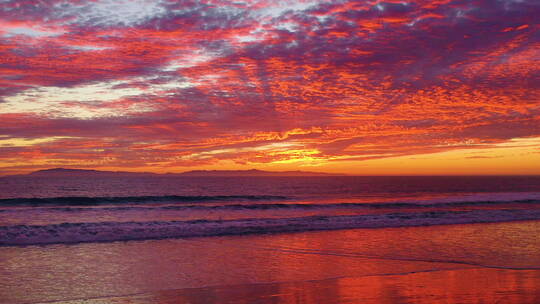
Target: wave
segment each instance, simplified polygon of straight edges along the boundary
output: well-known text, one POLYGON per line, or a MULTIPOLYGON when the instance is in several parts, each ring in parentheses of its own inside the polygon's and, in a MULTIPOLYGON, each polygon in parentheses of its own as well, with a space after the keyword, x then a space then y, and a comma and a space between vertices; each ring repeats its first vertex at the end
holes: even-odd
POLYGON ((129 203, 134 204, 157 203, 170 203, 203 202, 226 201, 254 201, 277 200, 284 200, 288 198, 284 196, 260 195, 230 195, 208 196, 182 196, 171 195, 167 196, 136 196, 114 197, 64 197, 42 198, 16 198, 0 199, 0 206, 86 206, 99 205, 122 204, 129 203))
POLYGON ((425 207, 433 205, 444 206, 454 206, 474 204, 525 203, 533 203, 540 202, 540 192, 518 192, 516 193, 481 193, 456 196, 430 197, 424 198, 420 196, 416 199, 410 197, 406 198, 395 198, 390 200, 386 198, 379 200, 375 197, 366 201, 364 195, 360 199, 364 202, 354 202, 355 198, 337 197, 338 203, 330 203, 331 198, 323 198, 327 202, 321 203, 320 198, 314 197, 301 197, 278 195, 187 195, 129 196, 71 196, 49 197, 4 198, 0 198, 0 207, 30 206, 28 207, 83 206, 127 205, 132 204, 140 205, 149 204, 169 204, 174 205, 178 204, 185 205, 191 203, 200 203, 239 202, 238 206, 231 205, 229 208, 263 209, 268 208, 327 208, 334 206, 376 208, 425 207), (298 200, 310 200, 310 203, 299 203, 298 200), (256 206, 242 203, 243 202, 256 202, 256 206), (278 204, 266 203, 279 200, 278 204), (266 206, 261 206, 263 202, 266 206))
MULTIPOLYGON (((19 203, 12 204, 6 203, 6 205, 13 206, 22 205, 37 206, 43 206, 49 211, 76 212, 92 211, 93 209, 85 206, 100 205, 108 205, 106 206, 99 206, 100 210, 105 209, 109 211, 136 211, 157 210, 186 211, 193 210, 202 211, 206 210, 211 211, 226 210, 231 211, 254 210, 273 210, 296 209, 306 210, 329 209, 420 209, 432 208, 433 209, 446 207, 451 208, 482 206, 500 207, 511 204, 516 204, 534 207, 540 204, 540 200, 533 199, 502 201, 464 201, 460 200, 456 201, 434 202, 402 202, 360 203, 297 203, 293 202, 281 203, 269 203, 268 201, 285 199, 284 197, 268 196, 262 196, 250 197, 229 196, 227 197, 192 197, 195 199, 190 200, 186 197, 181 197, 183 201, 179 200, 178 197, 159 200, 153 199, 145 199, 151 197, 144 197, 138 201, 127 198, 95 198, 86 205, 82 199, 82 205, 79 200, 74 202, 65 197, 60 200, 56 198, 47 203, 38 202, 37 205, 32 205, 36 202, 29 202, 24 199, 19 203), (189 205, 193 202, 239 201, 240 200, 251 201, 264 200, 264 203, 248 204, 250 203, 241 204, 237 203, 218 205, 189 205), (180 205, 136 206, 115 206, 115 204, 124 203, 140 203, 142 204, 150 202, 180 202, 184 203, 180 205), (62 204, 57 202, 62 201, 66 198, 66 204, 61 207, 54 207, 62 204), (52 207, 45 207, 49 203, 52 207)), ((10 209, 5 209, 0 212, 18 212, 18 210, 10 209)))
POLYGON ((17 225, 0 227, 0 245, 6 246, 13 245, 25 245, 86 242, 99 242, 173 238, 196 237, 258 233, 269 233, 360 228, 372 228, 439 225, 514 221, 521 220, 540 220, 540 209, 521 210, 502 209, 500 210, 440 211, 359 215, 321 216, 314 216, 291 218, 273 218, 230 220, 157 221, 143 222, 115 222, 71 223, 40 225, 17 225))

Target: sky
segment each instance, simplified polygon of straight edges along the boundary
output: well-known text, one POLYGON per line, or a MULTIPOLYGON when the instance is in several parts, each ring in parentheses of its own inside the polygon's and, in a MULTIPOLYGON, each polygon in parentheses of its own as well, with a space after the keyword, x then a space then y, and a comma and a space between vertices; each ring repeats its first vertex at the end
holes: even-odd
POLYGON ((540 174, 540 1, 534 0, 455 1, 451 0, 389 0, 385 1, 259 0, 248 1, 200 0, 172 1, 166 0, 0 0, 0 174, 22 173, 52 167, 131 171, 176 172, 199 169, 234 169, 299 170, 367 175, 456 174, 540 174))

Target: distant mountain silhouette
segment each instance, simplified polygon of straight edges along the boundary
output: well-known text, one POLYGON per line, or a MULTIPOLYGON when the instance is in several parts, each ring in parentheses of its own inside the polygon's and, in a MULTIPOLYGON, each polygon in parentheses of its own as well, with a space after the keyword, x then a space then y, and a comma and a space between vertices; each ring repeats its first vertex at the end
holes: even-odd
POLYGON ((180 173, 177 175, 190 176, 334 176, 339 174, 333 174, 316 172, 302 171, 268 171, 253 169, 249 170, 196 170, 180 173))
POLYGON ((156 175, 163 176, 335 176, 341 174, 334 174, 317 172, 301 171, 266 171, 254 169, 248 170, 194 170, 181 173, 175 173, 159 174, 147 172, 135 172, 113 171, 104 171, 85 169, 52 168, 53 169, 40 170, 27 174, 31 176, 55 176, 59 177, 74 176, 158 176, 156 175))
POLYGON ((28 174, 32 176, 137 176, 156 175, 155 173, 143 172, 135 172, 113 171, 104 171, 85 169, 77 169, 55 168, 50 169, 46 169, 33 172, 28 174))

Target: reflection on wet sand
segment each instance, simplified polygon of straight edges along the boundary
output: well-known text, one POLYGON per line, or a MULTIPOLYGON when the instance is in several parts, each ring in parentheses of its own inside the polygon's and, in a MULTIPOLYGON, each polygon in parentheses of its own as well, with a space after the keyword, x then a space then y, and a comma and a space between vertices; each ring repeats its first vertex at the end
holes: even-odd
POLYGON ((219 287, 200 288, 162 291, 131 296, 105 298, 82 301, 57 302, 64 304, 86 303, 91 304, 145 304, 149 303, 162 304, 184 303, 201 304, 236 303, 262 303, 285 304, 320 303, 451 303, 540 303, 540 270, 504 270, 480 268, 416 273, 401 275, 375 276, 332 279, 316 281, 239 285, 219 287))

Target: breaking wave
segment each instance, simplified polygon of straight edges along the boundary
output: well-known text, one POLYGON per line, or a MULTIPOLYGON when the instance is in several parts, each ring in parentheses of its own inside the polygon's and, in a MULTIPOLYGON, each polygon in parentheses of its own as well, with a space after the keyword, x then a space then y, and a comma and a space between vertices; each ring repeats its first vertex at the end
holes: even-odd
POLYGON ((393 213, 360 215, 312 216, 292 218, 266 218, 231 220, 156 221, 142 222, 105 222, 83 223, 69 223, 42 225, 17 225, 0 227, 0 245, 26 245, 89 242, 102 242, 152 239, 196 237, 261 233, 296 232, 301 231, 364 228, 373 228, 415 226, 497 222, 540 219, 540 209, 501 209, 499 210, 442 211, 417 212, 413 213, 393 213))

